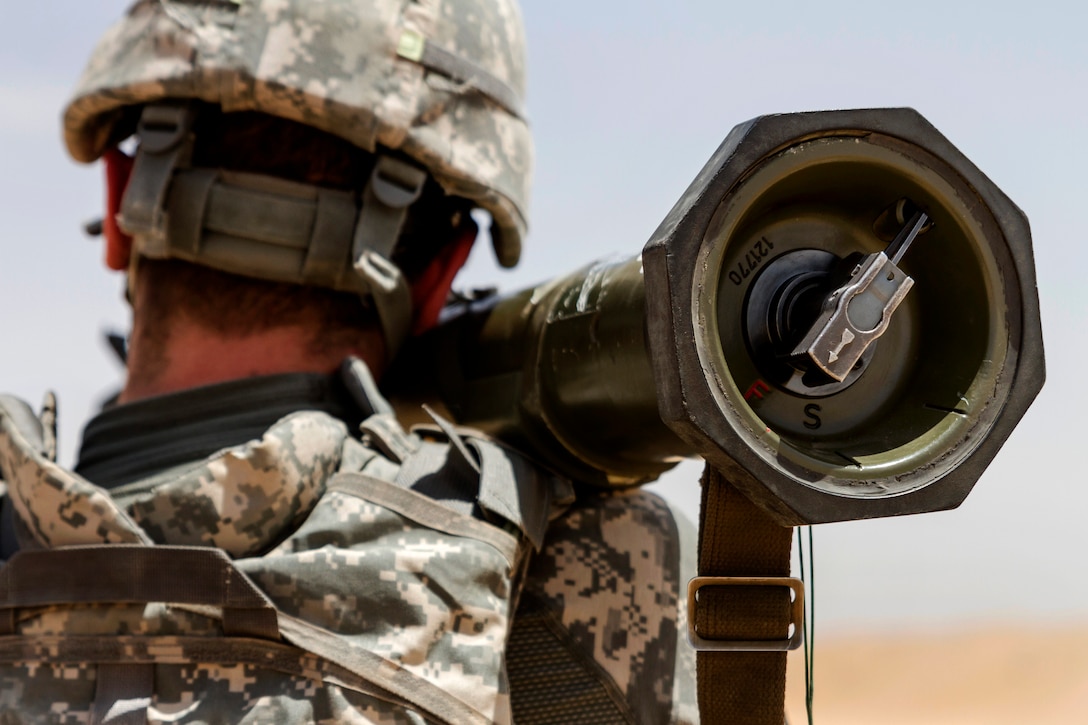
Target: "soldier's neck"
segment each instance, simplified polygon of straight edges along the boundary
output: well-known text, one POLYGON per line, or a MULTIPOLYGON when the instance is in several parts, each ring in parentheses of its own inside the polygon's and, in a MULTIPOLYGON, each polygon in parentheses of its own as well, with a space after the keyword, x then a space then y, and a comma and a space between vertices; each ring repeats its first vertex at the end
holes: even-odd
POLYGON ((288 373, 333 373, 347 356, 354 355, 364 360, 373 371, 380 371, 382 360, 375 355, 373 348, 365 345, 316 351, 311 341, 312 333, 304 327, 277 327, 244 337, 219 335, 187 320, 172 325, 166 339, 153 340, 136 329, 129 343, 128 377, 117 402, 124 403, 208 385, 252 377, 288 373))

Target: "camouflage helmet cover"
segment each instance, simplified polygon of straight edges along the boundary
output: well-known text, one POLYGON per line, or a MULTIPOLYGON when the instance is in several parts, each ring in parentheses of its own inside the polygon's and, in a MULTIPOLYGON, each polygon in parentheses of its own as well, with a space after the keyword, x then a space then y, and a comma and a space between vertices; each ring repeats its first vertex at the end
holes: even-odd
POLYGON ((423 165, 449 193, 466 198, 490 212, 494 220, 493 237, 500 264, 514 266, 525 230, 532 152, 530 135, 521 105, 525 82, 524 39, 520 11, 512 0, 140 0, 100 41, 65 112, 64 129, 68 150, 77 161, 90 162, 104 154, 125 108, 168 99, 193 99, 219 105, 225 111, 257 111, 302 123, 336 135, 370 152, 381 146, 402 152, 423 165))

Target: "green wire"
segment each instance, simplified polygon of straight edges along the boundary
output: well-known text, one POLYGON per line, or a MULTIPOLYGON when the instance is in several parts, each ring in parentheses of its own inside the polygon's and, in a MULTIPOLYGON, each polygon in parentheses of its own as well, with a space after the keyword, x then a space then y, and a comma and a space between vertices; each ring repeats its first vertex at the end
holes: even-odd
POLYGON ((811 676, 807 689, 806 705, 809 719, 809 725, 813 723, 814 671, 815 636, 815 586, 813 526, 808 526, 809 540, 809 589, 808 606, 810 623, 808 636, 806 640, 808 650, 807 654, 811 676))
POLYGON ((813 725, 814 719, 813 710, 814 688, 814 633, 815 627, 814 578, 814 555, 813 532, 812 526, 808 526, 808 548, 809 552, 807 572, 805 564, 804 543, 800 526, 797 530, 798 549, 801 579, 805 583, 806 595, 805 608, 802 619, 805 677, 805 696, 807 717, 809 725, 813 725))

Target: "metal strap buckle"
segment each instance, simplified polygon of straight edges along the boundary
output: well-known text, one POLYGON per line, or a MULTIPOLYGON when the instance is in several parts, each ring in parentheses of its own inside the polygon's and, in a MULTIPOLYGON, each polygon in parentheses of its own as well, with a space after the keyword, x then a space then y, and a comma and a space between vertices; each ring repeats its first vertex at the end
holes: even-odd
POLYGON ((688 583, 688 628, 689 640, 696 651, 772 652, 792 650, 799 648, 803 642, 804 584, 800 579, 788 577, 696 577, 688 583), (738 587, 770 586, 787 587, 792 593, 790 624, 791 630, 788 638, 773 640, 734 640, 706 639, 696 633, 695 626, 699 591, 705 587, 738 587))

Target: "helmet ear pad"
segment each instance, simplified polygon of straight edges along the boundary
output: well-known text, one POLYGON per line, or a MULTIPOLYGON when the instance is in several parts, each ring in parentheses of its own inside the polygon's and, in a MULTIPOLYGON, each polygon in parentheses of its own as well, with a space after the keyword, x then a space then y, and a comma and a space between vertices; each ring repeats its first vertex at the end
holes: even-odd
POLYGON ((477 236, 479 227, 466 213, 461 224, 451 232, 451 241, 442 247, 428 265, 411 284, 413 323, 411 334, 419 335, 436 325, 441 311, 447 302, 454 279, 467 260, 477 236))
POLYGON ((132 237, 121 230, 117 220, 124 195, 131 177, 134 159, 115 147, 106 151, 103 156, 106 187, 106 212, 103 219, 103 234, 106 242, 105 249, 105 263, 108 268, 115 271, 124 271, 128 269, 131 256, 133 241, 132 237))

